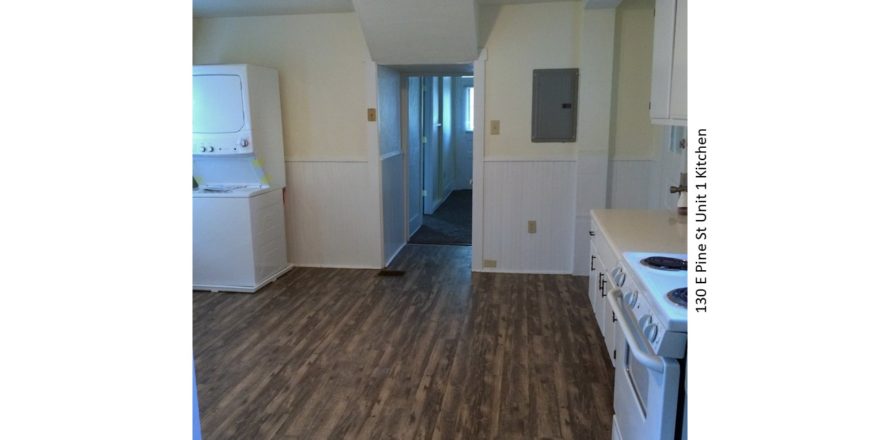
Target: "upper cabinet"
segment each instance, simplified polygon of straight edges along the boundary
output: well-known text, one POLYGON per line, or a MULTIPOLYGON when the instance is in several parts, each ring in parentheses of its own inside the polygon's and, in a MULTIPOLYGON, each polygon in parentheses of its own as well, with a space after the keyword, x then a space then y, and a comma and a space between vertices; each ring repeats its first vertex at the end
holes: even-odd
POLYGON ((652 123, 662 125, 687 125, 687 0, 656 0, 654 27, 654 34, 650 115, 652 123))

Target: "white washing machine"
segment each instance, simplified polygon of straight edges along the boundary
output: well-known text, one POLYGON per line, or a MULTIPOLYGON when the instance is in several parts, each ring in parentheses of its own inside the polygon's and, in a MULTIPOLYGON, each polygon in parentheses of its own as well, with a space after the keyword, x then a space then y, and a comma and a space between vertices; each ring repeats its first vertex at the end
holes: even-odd
POLYGON ((284 223, 283 189, 279 188, 238 186, 212 186, 193 191, 193 289, 198 290, 243 292, 254 292, 276 279, 292 267, 287 261, 286 238, 284 223))

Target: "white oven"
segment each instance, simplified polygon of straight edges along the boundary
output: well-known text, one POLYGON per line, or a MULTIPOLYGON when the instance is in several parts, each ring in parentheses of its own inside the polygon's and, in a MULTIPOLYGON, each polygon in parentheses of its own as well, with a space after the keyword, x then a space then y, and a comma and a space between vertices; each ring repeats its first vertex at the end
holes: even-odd
POLYGON ((667 294, 686 286, 686 270, 673 273, 667 271, 657 272, 640 266, 639 262, 646 254, 625 252, 623 268, 631 274, 607 293, 609 306, 613 312, 614 321, 616 362, 614 385, 614 413, 612 438, 616 440, 673 440, 681 437, 686 428, 683 424, 683 393, 682 368, 686 347, 686 307, 674 304, 667 298, 667 294))

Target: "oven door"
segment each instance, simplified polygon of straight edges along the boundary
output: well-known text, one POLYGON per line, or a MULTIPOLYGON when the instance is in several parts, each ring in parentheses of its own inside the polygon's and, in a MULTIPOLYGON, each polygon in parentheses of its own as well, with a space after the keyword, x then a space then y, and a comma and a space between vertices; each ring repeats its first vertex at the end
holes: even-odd
POLYGON ((637 323, 633 313, 623 300, 620 289, 613 289, 609 294, 609 300, 617 318, 617 325, 615 329, 619 332, 615 337, 618 357, 615 373, 614 398, 614 409, 622 440, 672 440, 675 434, 680 370, 679 362, 675 359, 660 357, 654 352, 637 323))

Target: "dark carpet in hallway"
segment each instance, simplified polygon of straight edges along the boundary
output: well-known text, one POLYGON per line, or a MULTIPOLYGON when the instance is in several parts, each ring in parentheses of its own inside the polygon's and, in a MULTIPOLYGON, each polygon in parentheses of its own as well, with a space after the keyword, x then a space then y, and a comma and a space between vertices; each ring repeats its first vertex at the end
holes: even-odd
POLYGON ((404 277, 379 277, 376 270, 297 268, 255 294, 193 292, 193 344, 203 439, 573 439, 606 440, 611 438, 613 371, 588 300, 587 278, 561 275, 470 273, 471 247, 407 245, 390 268, 405 271, 404 277))
POLYGON ((410 239, 408 243, 422 244, 471 245, 472 205, 472 190, 457 190, 452 192, 445 202, 431 215, 424 215, 423 224, 410 239))

